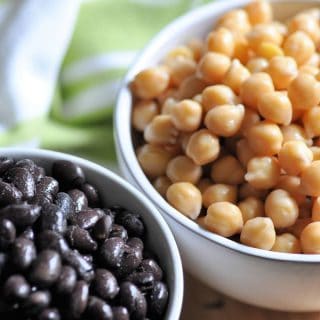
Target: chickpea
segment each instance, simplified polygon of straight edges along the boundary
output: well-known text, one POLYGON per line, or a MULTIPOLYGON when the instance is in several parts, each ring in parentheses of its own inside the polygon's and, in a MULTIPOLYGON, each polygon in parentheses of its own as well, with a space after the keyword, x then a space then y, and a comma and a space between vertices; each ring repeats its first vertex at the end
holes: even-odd
POLYGON ((200 59, 204 49, 204 45, 202 40, 198 39, 194 38, 196 39, 191 39, 187 44, 188 48, 192 51, 194 59, 194 60, 198 62, 200 59))
POLYGON ((132 124, 135 129, 139 131, 143 131, 145 128, 158 113, 159 115, 159 110, 157 105, 154 101, 150 100, 142 100, 138 102, 133 106, 132 115, 132 124))
POLYGON ((228 29, 235 33, 244 34, 248 32, 251 28, 251 24, 250 24, 248 15, 246 11, 242 9, 236 9, 230 11, 226 13, 219 19, 217 27, 223 27, 228 29))
POLYGON ((283 49, 286 56, 290 56, 294 58, 299 66, 300 65, 301 65, 310 59, 311 57, 315 52, 315 46, 312 40, 305 32, 301 31, 296 31, 287 37, 283 44, 283 49))
POLYGON ((288 90, 288 96, 291 101, 293 108, 298 109, 306 110, 311 108, 319 104, 320 100, 320 83, 312 76, 308 74, 304 73, 299 73, 297 77, 290 83, 288 90))
POLYGON ((242 166, 246 168, 249 161, 249 160, 255 156, 254 152, 251 149, 246 139, 242 139, 238 141, 236 145, 236 154, 242 166))
POLYGON ((207 129, 202 129, 192 134, 189 140, 186 148, 186 152, 187 156, 193 160, 197 165, 203 165, 211 162, 217 159, 220 151, 220 146, 218 137, 213 134, 207 129))
POLYGON ((207 112, 211 109, 219 105, 230 104, 232 105, 237 103, 237 98, 233 91, 228 86, 219 84, 220 85, 215 85, 209 86, 204 89, 202 93, 202 104, 205 112, 207 112))
POLYGON ((258 109, 262 117, 275 123, 280 124, 289 125, 291 121, 292 117, 292 107, 291 103, 289 99, 286 95, 281 92, 268 92, 270 93, 265 93, 261 95, 260 99, 258 101, 258 109))
POLYGON ((252 58, 247 62, 246 67, 251 73, 254 73, 263 72, 267 70, 269 66, 269 62, 267 59, 260 57, 256 57, 252 58))
POLYGON ((299 205, 299 218, 311 218, 312 212, 312 200, 310 198, 306 197, 305 197, 303 202, 300 204, 299 205))
POLYGON ((260 189, 268 189, 276 186, 279 180, 280 176, 280 167, 279 163, 276 158, 272 157, 253 157, 248 163, 247 168, 247 172, 245 175, 245 180, 251 185, 255 188, 260 189))
POLYGON ((175 105, 178 101, 176 99, 170 97, 166 99, 163 104, 161 110, 161 114, 166 115, 170 115, 172 107, 175 106, 175 105))
POLYGON ((282 145, 283 139, 282 133, 278 125, 267 121, 263 121, 254 125, 248 130, 247 137, 250 148, 258 155, 264 156, 271 156, 277 154, 280 150, 282 145))
POLYGON ((215 184, 208 187, 207 187, 202 196, 203 205, 206 209, 207 208, 213 203, 218 202, 228 202, 233 203, 235 204, 237 200, 237 190, 236 186, 232 185, 224 184, 215 184))
POLYGON ((301 253, 301 248, 299 239, 298 239, 293 235, 289 233, 285 233, 277 236, 274 244, 271 250, 274 251, 278 252, 293 253, 301 253))
POLYGON ((281 131, 283 136, 283 142, 285 143, 289 141, 302 141, 306 143, 309 146, 312 141, 308 140, 306 133, 304 129, 304 128, 299 125, 295 124, 289 124, 291 125, 281 127, 281 131))
POLYGON ((172 183, 170 179, 166 176, 161 176, 157 178, 156 178, 153 183, 154 188, 164 197, 166 196, 166 194, 167 190, 172 183))
POLYGON ((298 205, 302 204, 305 200, 305 195, 302 194, 300 188, 300 178, 296 176, 282 175, 279 180, 276 186, 274 187, 277 189, 282 189, 290 193, 290 194, 295 200, 298 205))
POLYGON ((171 98, 172 99, 177 99, 177 89, 171 87, 167 89, 155 98, 158 103, 162 106, 164 106, 163 105, 167 99, 171 98))
POLYGON ((249 41, 249 45, 256 53, 258 49, 262 42, 269 42, 279 46, 282 44, 283 38, 283 37, 279 32, 273 25, 269 24, 258 24, 260 25, 255 25, 252 29, 247 35, 248 43, 249 41))
POLYGON ((177 129, 186 132, 190 132, 194 131, 198 129, 201 123, 202 117, 202 108, 200 104, 194 101, 189 99, 185 99, 177 103, 170 108, 170 113, 173 122, 177 129))
POLYGON ((271 219, 266 217, 256 217, 245 222, 240 237, 240 242, 249 246, 261 249, 267 250, 271 250, 275 242, 276 235, 273 223, 271 219))
POLYGON ((233 59, 229 68, 223 80, 223 83, 227 86, 231 88, 236 94, 240 94, 240 90, 242 85, 244 81, 250 77, 250 73, 246 67, 242 65, 240 61, 237 59, 233 59))
POLYGON ((224 105, 217 106, 208 111, 208 113, 206 114, 204 122, 207 128, 214 134, 225 137, 229 137, 235 135, 239 130, 241 126, 244 116, 245 110, 244 106, 240 104, 238 105, 230 105, 226 104, 224 105))
POLYGON ((308 137, 312 138, 320 135, 320 107, 313 107, 305 112, 302 119, 305 130, 308 137))
POLYGON ((179 100, 188 99, 192 98, 197 95, 202 93, 202 91, 208 86, 205 82, 200 79, 199 79, 194 75, 192 75, 183 80, 179 87, 176 95, 179 100))
POLYGON ((255 197, 259 199, 264 200, 267 195, 268 191, 268 190, 254 188, 252 185, 246 182, 247 183, 243 183, 239 188, 239 199, 244 199, 250 197, 255 197))
POLYGON ((288 32, 288 29, 286 25, 285 24, 278 21, 271 21, 270 24, 284 37, 286 37, 288 32))
POLYGON ((200 191, 202 195, 203 195, 203 194, 206 190, 206 189, 212 185, 212 183, 211 179, 207 178, 203 178, 201 179, 200 179, 196 186, 197 186, 197 187, 200 191))
POLYGON ((301 219, 297 219, 296 223, 292 226, 288 228, 284 229, 287 230, 285 231, 291 233, 297 237, 300 238, 302 232, 305 227, 312 222, 311 218, 303 218, 301 219))
POLYGON ((206 40, 207 50, 209 51, 221 53, 227 56, 232 57, 234 52, 234 40, 233 35, 231 31, 225 28, 220 28, 211 32, 210 32, 206 40))
POLYGON ((312 150, 313 155, 313 159, 314 161, 316 160, 320 160, 320 147, 316 146, 312 146, 314 147, 310 147, 311 152, 312 150))
POLYGON ((301 242, 302 251, 305 253, 310 254, 319 254, 320 252, 320 222, 316 221, 309 224, 304 228, 301 234, 300 240, 301 242))
POLYGON ((179 182, 171 184, 167 190, 166 196, 169 203, 176 209, 186 216, 194 220, 197 219, 200 213, 202 205, 202 197, 200 192, 193 184, 186 182, 179 182))
POLYGON ((210 84, 220 83, 223 79, 227 72, 231 64, 231 61, 229 57, 223 54, 219 53, 212 52, 208 52, 203 56, 198 65, 197 76, 201 79, 210 84))
POLYGON ((170 76, 168 70, 164 67, 158 66, 160 67, 154 67, 143 70, 136 75, 132 83, 132 89, 134 94, 138 97, 144 99, 150 99, 154 98, 166 90, 169 84, 170 80, 170 76))
POLYGON ((320 161, 318 160, 313 162, 312 163, 312 164, 303 170, 301 174, 301 192, 306 195, 311 196, 317 197, 320 196, 320 161))
POLYGON ((248 14, 249 19, 251 24, 253 25, 272 22, 272 19, 273 15, 271 6, 269 2, 262 0, 255 0, 257 1, 250 2, 245 8, 245 9, 248 14))
POLYGON ((182 150, 185 152, 186 152, 187 147, 189 140, 193 133, 191 132, 183 132, 185 133, 181 133, 179 137, 180 142, 182 150))
POLYGON ((243 221, 242 217, 241 212, 237 206, 231 203, 227 202, 215 202, 209 206, 207 210, 207 214, 204 221, 207 229, 222 236, 227 237, 240 233, 243 226, 243 221))
POLYGON ((137 158, 145 174, 151 178, 160 176, 165 174, 167 165, 172 157, 172 155, 161 146, 148 144, 145 144, 137 150, 137 158))
POLYGON ((247 136, 249 129, 254 125, 260 122, 260 117, 258 113, 252 109, 246 108, 245 111, 244 119, 243 119, 241 127, 239 133, 243 135, 243 136, 247 136))
POLYGON ((287 89, 290 83, 296 76, 298 71, 297 70, 297 64, 295 60, 291 57, 283 56, 274 56, 270 61, 267 70, 271 77, 275 87, 278 90, 282 90, 287 89))
POLYGON ((166 173, 169 179, 173 182, 189 182, 195 184, 198 182, 201 177, 202 173, 202 169, 201 166, 195 164, 192 160, 185 156, 181 155, 170 160, 167 166, 166 173))
POLYGON ((305 66, 310 66, 318 68, 320 64, 320 57, 319 53, 314 53, 311 57, 304 65, 305 66))
POLYGON ((166 60, 173 58, 180 57, 181 57, 194 60, 194 55, 193 51, 189 47, 182 45, 183 46, 178 46, 170 50, 166 56, 166 60))
POLYGON ((249 60, 249 59, 253 57, 254 53, 249 47, 249 45, 248 41, 244 35, 243 34, 235 33, 234 34, 234 39, 235 43, 233 59, 238 59, 242 64, 246 64, 249 60))
POLYGON ((315 221, 320 221, 320 197, 316 197, 314 200, 312 207, 312 220, 315 221))
POLYGON ((310 66, 312 65, 305 65, 307 64, 303 65, 299 68, 299 73, 305 73, 315 77, 315 75, 316 77, 319 71, 318 67, 310 66))
POLYGON ((260 217, 264 216, 264 206, 263 202, 259 199, 254 197, 250 197, 246 198, 237 204, 242 214, 243 220, 245 224, 247 221, 256 217, 260 217))
POLYGON ((257 109, 258 101, 260 97, 262 92, 264 93, 273 92, 274 88, 271 77, 266 73, 262 72, 258 72, 251 75, 247 80, 243 82, 240 92, 240 96, 244 105, 247 107, 254 109, 257 109))
POLYGON ((284 56, 284 53, 281 47, 271 42, 265 41, 263 42, 261 42, 261 43, 257 49, 257 55, 264 58, 268 60, 272 59, 273 57, 280 56, 284 56))
POLYGON ((178 131, 175 127, 171 118, 169 115, 156 115, 152 120, 147 126, 144 131, 144 138, 146 142, 154 144, 170 144, 172 145, 176 143, 178 135, 178 131))

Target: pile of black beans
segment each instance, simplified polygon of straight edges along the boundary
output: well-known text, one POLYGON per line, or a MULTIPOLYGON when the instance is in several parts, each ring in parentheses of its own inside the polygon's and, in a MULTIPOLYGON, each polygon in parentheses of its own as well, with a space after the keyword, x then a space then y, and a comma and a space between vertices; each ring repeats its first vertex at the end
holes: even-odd
POLYGON ((50 174, 29 159, 17 160, 0 158, 0 319, 33 320, 85 319, 96 320, 159 319, 163 318, 168 298, 168 289, 163 280, 163 273, 154 256, 145 247, 145 227, 139 215, 121 207, 115 206, 108 208, 102 207, 98 192, 95 187, 87 183, 83 170, 71 161, 58 160, 53 163, 50 174))

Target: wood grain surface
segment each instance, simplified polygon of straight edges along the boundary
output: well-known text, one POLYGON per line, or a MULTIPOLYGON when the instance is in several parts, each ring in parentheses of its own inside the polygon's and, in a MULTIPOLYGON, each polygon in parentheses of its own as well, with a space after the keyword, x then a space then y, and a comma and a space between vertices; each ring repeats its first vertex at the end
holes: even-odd
POLYGON ((291 313, 272 311, 247 305, 222 295, 207 287, 196 280, 189 275, 185 273, 185 293, 183 309, 181 320, 252 320, 320 320, 320 313, 291 313))

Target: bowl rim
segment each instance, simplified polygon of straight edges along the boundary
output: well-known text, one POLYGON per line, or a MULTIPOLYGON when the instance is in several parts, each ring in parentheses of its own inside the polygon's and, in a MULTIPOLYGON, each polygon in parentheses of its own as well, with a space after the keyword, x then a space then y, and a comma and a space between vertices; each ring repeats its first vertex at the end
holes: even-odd
POLYGON ((181 314, 183 299, 184 285, 184 281, 182 265, 180 254, 171 230, 157 208, 154 205, 146 196, 131 184, 110 170, 91 161, 69 154, 43 149, 23 148, 17 147, 1 148, 0 146, 0 156, 4 156, 14 158, 33 158, 57 160, 62 159, 72 161, 83 167, 94 171, 105 178, 111 180, 133 195, 146 209, 150 215, 152 215, 156 222, 161 233, 162 233, 168 244, 168 256, 172 263, 169 263, 171 269, 167 272, 173 272, 173 277, 174 281, 169 297, 169 302, 167 312, 166 319, 171 320, 177 320, 181 314))
MULTIPOLYGON (((185 29, 186 25, 201 23, 199 22, 204 18, 208 18, 214 14, 220 14, 231 8, 235 8, 247 4, 251 0, 233 0, 232 2, 220 0, 215 1, 190 11, 174 20, 166 26, 157 34, 152 38, 137 57, 124 77, 118 93, 114 115, 114 135, 118 160, 121 160, 125 166, 126 170, 120 167, 124 176, 129 175, 134 182, 160 210, 160 212, 188 230, 206 240, 211 241, 220 246, 238 253, 258 258, 291 263, 320 263, 320 254, 297 254, 276 252, 259 249, 247 246, 203 229, 196 223, 182 214, 169 204, 154 188, 142 170, 138 162, 133 146, 131 131, 131 120, 132 98, 128 85, 138 71, 142 70, 147 64, 144 62, 151 60, 152 53, 166 44, 168 38, 172 37, 177 31, 185 29)), ((271 0, 271 2, 279 2, 288 3, 292 2, 301 3, 301 0, 271 0)), ((316 2, 313 0, 307 0, 306 2, 316 2)))

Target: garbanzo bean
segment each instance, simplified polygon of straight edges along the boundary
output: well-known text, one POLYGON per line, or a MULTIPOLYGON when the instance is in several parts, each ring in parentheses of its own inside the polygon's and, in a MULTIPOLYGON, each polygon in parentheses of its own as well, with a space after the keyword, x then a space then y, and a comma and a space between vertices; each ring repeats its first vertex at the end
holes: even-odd
POLYGON ((243 167, 246 168, 249 161, 249 160, 255 156, 254 152, 251 149, 246 139, 242 139, 238 141, 236 145, 236 154, 238 159, 243 167))
POLYGON ((299 213, 299 209, 297 204, 293 197, 286 191, 281 189, 276 189, 271 192, 267 197, 265 203, 265 215, 272 219, 275 228, 285 228, 294 225, 298 217, 299 213))
POLYGON ((265 41, 263 43, 262 41, 257 50, 257 55, 264 58, 268 60, 272 59, 273 57, 280 56, 284 56, 284 54, 282 48, 278 45, 271 42, 265 41))
POLYGON ((281 175, 277 184, 275 187, 277 189, 282 189, 290 193, 290 194, 296 201, 298 205, 302 204, 305 200, 306 196, 301 193, 300 186, 300 178, 297 176, 281 175))
POLYGON ((260 217, 264 216, 264 206, 263 201, 257 198, 253 197, 248 197, 238 203, 238 206, 242 214, 244 224, 247 221, 256 217, 260 217))
POLYGON ((278 183, 280 176, 280 167, 279 163, 277 159, 273 157, 254 157, 249 160, 247 167, 247 172, 245 175, 245 180, 251 185, 255 188, 260 189, 268 189, 274 187, 278 183))
POLYGON ((170 179, 166 176, 159 176, 153 181, 153 185, 156 190, 164 197, 166 196, 166 194, 167 190, 172 183, 170 179))
POLYGON ((191 75, 183 80, 177 90, 176 97, 180 100, 194 98, 192 99, 198 102, 194 97, 195 96, 201 94, 202 92, 205 88, 207 86, 205 82, 200 79, 195 76, 197 75, 191 75))
POLYGON ((316 197, 313 202, 312 207, 312 216, 311 216, 313 221, 320 221, 320 197, 316 197))
POLYGON ((273 17, 272 9, 270 5, 271 4, 266 1, 260 0, 255 0, 246 5, 245 9, 248 15, 251 24, 253 25, 265 23, 268 23, 272 21, 272 15, 273 17))
POLYGON ((216 52, 224 54, 227 56, 232 57, 234 52, 234 40, 233 35, 231 31, 225 28, 220 28, 211 32, 210 32, 206 40, 207 48, 208 51, 216 52))
POLYGON ((209 206, 207 210, 207 214, 204 221, 206 228, 213 232, 225 237, 229 237, 238 233, 240 233, 243 226, 243 221, 242 217, 241 212, 237 206, 231 203, 227 202, 215 202, 209 206))
POLYGON ((233 203, 235 204, 237 200, 237 187, 233 185, 223 184, 214 184, 206 188, 202 195, 203 207, 208 208, 212 203, 219 202, 228 202, 233 203))
POLYGON ((171 113, 171 109, 178 101, 174 98, 170 98, 172 97, 168 98, 167 98, 164 102, 161 108, 161 114, 168 115, 171 113))
POLYGON ((244 176, 245 172, 240 163, 235 157, 231 156, 226 156, 219 159, 214 162, 211 168, 211 177, 214 182, 234 185, 241 184, 244 180, 244 176))
POLYGON ((169 51, 167 55, 166 56, 166 60, 169 59, 179 57, 183 57, 189 59, 194 59, 194 54, 192 50, 187 46, 181 45, 183 46, 180 46, 176 47, 169 51))
POLYGON ((311 254, 319 254, 320 252, 320 221, 316 221, 309 224, 302 230, 300 241, 301 239, 301 246, 304 253, 311 254))
POLYGON ((289 141, 302 141, 306 143, 309 146, 312 142, 313 141, 309 140, 303 127, 297 124, 293 123, 287 126, 281 126, 281 130, 283 137, 283 143, 285 143, 289 141))
POLYGON ((222 27, 226 28, 230 30, 234 33, 246 34, 251 28, 251 24, 250 24, 248 15, 246 11, 242 9, 235 9, 226 13, 220 18, 218 22, 217 27, 222 27))
POLYGON ((197 186, 197 187, 201 193, 202 194, 204 193, 206 189, 212 185, 212 183, 211 179, 207 178, 203 178, 201 179, 200 179, 196 186, 197 186))
POLYGON ((269 61, 266 59, 262 57, 253 57, 247 62, 246 67, 251 73, 254 73, 263 72, 267 70, 269 66, 269 61))
POLYGON ((303 219, 298 218, 294 225, 290 227, 285 229, 285 231, 291 233, 297 237, 300 238, 302 232, 305 227, 312 222, 311 218, 301 218, 303 219))
POLYGON ((204 50, 204 46, 203 42, 199 39, 193 38, 195 39, 191 39, 187 44, 188 48, 192 49, 194 60, 198 62, 199 61, 204 50))
POLYGON ((201 177, 202 173, 202 169, 201 166, 197 165, 189 158, 185 156, 181 155, 170 160, 167 166, 166 173, 169 179, 173 182, 189 182, 195 184, 198 182, 201 177))
POLYGON ((239 133, 246 137, 250 128, 254 125, 260 122, 260 120, 261 120, 259 115, 258 112, 248 108, 246 108, 245 111, 244 117, 242 123, 239 133))
POLYGON ((149 100, 142 100, 138 102, 133 106, 132 115, 132 124, 135 129, 139 131, 143 131, 145 128, 158 113, 159 115, 159 110, 158 106, 155 101, 149 100))
POLYGON ((245 65, 254 55, 254 52, 249 48, 249 44, 247 39, 246 39, 245 35, 237 33, 234 33, 234 39, 235 43, 233 59, 238 59, 241 63, 245 65))
POLYGON ((275 242, 276 235, 273 223, 271 219, 266 217, 257 217, 247 221, 244 225, 241 232, 240 238, 240 242, 249 246, 253 247, 267 250, 271 250, 275 242))
POLYGON ((245 110, 244 106, 240 104, 236 105, 225 104, 223 105, 217 106, 209 110, 205 117, 204 122, 207 128, 214 134, 225 137, 229 137, 234 135, 240 130, 243 119, 244 118, 245 110))
POLYGON ((217 159, 218 155, 219 157, 220 147, 219 138, 206 129, 202 129, 192 134, 187 144, 186 151, 187 156, 192 159, 195 163, 199 165, 203 165, 211 162, 217 159))
POLYGON ((312 146, 314 147, 310 147, 311 152, 312 150, 313 155, 313 159, 314 161, 316 160, 320 160, 320 147, 316 146, 312 146))
POLYGON ((301 192, 309 196, 313 196, 316 197, 320 196, 320 161, 318 160, 313 162, 312 163, 312 164, 304 169, 301 174, 301 192))
POLYGON ((193 184, 186 182, 178 182, 172 184, 167 190, 166 196, 169 203, 175 208, 183 214, 190 218, 194 220, 199 216, 201 210, 202 202, 202 197, 200 192, 193 184))
POLYGON ((239 193, 239 199, 244 199, 248 197, 255 197, 259 199, 264 200, 268 193, 268 190, 264 189, 257 189, 247 182, 246 182, 241 185, 240 184, 238 195, 239 193))
POLYGON ((313 138, 320 135, 320 107, 315 107, 311 108, 305 112, 302 119, 305 130, 306 133, 308 137, 313 138))
POLYGON ((278 252, 293 253, 301 253, 301 248, 299 239, 297 239, 293 234, 287 233, 285 233, 277 236, 274 244, 271 250, 274 251, 278 252))

